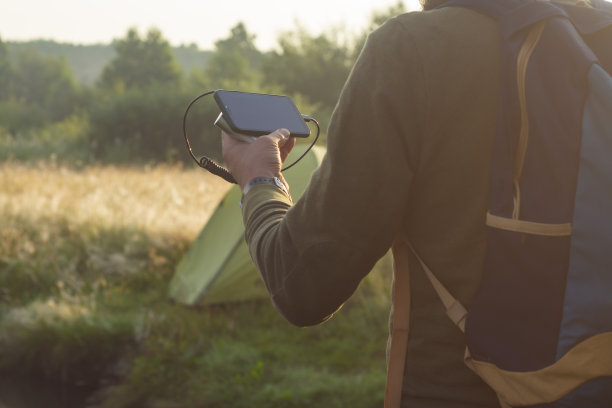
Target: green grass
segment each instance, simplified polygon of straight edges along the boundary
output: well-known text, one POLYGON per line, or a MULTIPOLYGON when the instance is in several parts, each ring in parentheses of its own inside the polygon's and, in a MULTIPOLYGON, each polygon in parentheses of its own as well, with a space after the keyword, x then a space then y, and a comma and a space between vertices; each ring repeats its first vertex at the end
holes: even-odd
POLYGON ((297 328, 284 321, 268 299, 234 304, 188 308, 168 301, 166 290, 177 263, 227 188, 226 184, 202 172, 170 166, 144 168, 86 167, 77 170, 52 163, 31 165, 7 162, 0 166, 0 370, 6 373, 39 373, 50 379, 79 384, 92 384, 101 388, 97 398, 100 407, 374 407, 383 403, 390 276, 387 257, 365 281, 350 301, 327 323, 311 328, 297 328))

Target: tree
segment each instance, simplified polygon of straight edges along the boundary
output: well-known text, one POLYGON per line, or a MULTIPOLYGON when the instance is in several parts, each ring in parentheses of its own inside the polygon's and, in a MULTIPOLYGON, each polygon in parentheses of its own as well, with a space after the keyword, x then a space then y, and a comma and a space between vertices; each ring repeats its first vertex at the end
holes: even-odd
POLYGON ((244 23, 240 22, 232 28, 229 37, 219 40, 215 44, 215 52, 209 60, 205 69, 205 73, 212 82, 217 84, 224 83, 238 83, 253 82, 256 77, 261 64, 262 54, 257 49, 254 43, 255 35, 249 34, 244 23))
POLYGON ((6 46, 0 37, 0 102, 8 99, 10 95, 10 91, 9 87, 11 82, 12 74, 12 70, 6 46))
POLYGON ((312 102, 321 104, 331 111, 335 104, 353 63, 352 49, 347 41, 341 41, 340 31, 332 31, 315 36, 310 35, 303 28, 298 27, 297 31, 285 35, 279 39, 280 52, 274 52, 266 56, 263 68, 264 82, 269 85, 277 85, 287 94, 299 93, 312 102))
POLYGON ((119 91, 131 88, 144 88, 158 83, 171 84, 178 83, 180 76, 180 71, 176 62, 171 48, 158 29, 152 28, 147 33, 146 38, 141 38, 136 29, 130 28, 127 33, 125 38, 114 41, 114 48, 117 55, 104 69, 101 76, 100 84, 105 88, 119 91))
POLYGON ((246 26, 243 22, 239 22, 235 26, 231 28, 229 37, 216 41, 215 45, 217 52, 233 51, 234 50, 240 51, 248 60, 250 65, 257 66, 261 59, 261 53, 257 49, 254 43, 256 36, 248 33, 246 26))
POLYGON ((80 90, 69 66, 64 58, 47 57, 31 50, 22 50, 11 58, 9 91, 0 108, 0 117, 4 124, 12 133, 27 127, 41 126, 47 123, 62 120, 74 112, 76 106, 80 105, 81 97, 80 90))

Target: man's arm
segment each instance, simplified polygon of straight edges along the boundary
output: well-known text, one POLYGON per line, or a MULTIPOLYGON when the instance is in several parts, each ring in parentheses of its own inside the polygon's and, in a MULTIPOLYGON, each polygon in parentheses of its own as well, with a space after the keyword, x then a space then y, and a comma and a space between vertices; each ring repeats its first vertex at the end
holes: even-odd
MULTIPOLYGON (((418 143, 414 139, 423 133, 422 111, 427 103, 418 53, 401 25, 391 22, 370 36, 362 53, 348 80, 332 119, 328 134, 328 152, 321 166, 313 175, 310 185, 300 200, 292 208, 290 199, 279 189, 269 185, 256 186, 246 194, 243 204, 246 238, 252 256, 259 269, 276 306, 289 321, 300 326, 316 324, 330 317, 356 289, 360 281, 386 252, 404 223, 408 208, 408 194, 414 172, 418 143)), ((230 169, 239 164, 226 157, 230 169)))

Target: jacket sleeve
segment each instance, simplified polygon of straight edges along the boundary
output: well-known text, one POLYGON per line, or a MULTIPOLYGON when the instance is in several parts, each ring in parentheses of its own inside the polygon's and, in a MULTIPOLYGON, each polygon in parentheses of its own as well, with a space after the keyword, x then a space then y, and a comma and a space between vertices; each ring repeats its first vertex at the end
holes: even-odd
POLYGON ((348 299, 379 258, 387 252, 394 238, 403 226, 409 207, 409 193, 414 171, 420 136, 423 132, 423 112, 426 107, 425 80, 416 48, 402 26, 392 20, 369 36, 344 88, 328 129, 327 153, 319 169, 314 172, 309 186, 299 201, 293 206, 288 198, 272 186, 256 186, 246 195, 243 208, 247 244, 275 305, 287 320, 298 326, 314 325, 326 320, 348 299))

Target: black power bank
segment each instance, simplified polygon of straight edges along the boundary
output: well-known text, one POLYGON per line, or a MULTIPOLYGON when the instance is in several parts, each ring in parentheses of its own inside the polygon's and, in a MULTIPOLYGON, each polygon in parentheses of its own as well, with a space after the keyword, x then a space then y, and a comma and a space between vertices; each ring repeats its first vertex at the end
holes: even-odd
POLYGON ((310 130, 299 111, 291 99, 286 96, 241 92, 236 91, 218 90, 213 93, 226 125, 236 134, 255 137, 271 133, 280 128, 288 129, 292 137, 306 137, 310 136, 310 130))

